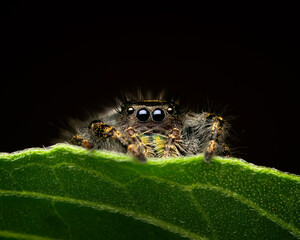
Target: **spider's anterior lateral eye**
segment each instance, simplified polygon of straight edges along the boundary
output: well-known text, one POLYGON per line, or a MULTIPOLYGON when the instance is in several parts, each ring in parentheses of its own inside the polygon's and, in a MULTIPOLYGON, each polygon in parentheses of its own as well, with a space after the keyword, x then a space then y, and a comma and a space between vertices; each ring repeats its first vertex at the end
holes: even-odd
POLYGON ((174 112, 174 108, 172 107, 168 107, 167 111, 171 116, 174 112))
POLYGON ((143 121, 147 121, 150 115, 149 111, 147 109, 144 108, 140 109, 137 113, 136 118, 137 116, 138 120, 143 121))
POLYGON ((161 121, 165 118, 165 114, 163 110, 156 108, 158 109, 156 109, 152 112, 152 116, 153 120, 157 122, 161 121))
POLYGON ((134 113, 134 108, 133 107, 129 107, 127 110, 127 113, 130 115, 134 113))

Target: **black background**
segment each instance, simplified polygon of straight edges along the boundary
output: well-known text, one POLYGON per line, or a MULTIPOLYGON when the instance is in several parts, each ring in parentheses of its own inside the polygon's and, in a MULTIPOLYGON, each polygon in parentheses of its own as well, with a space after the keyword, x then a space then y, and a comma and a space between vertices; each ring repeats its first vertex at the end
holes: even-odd
POLYGON ((201 110, 219 111, 223 106, 227 106, 224 116, 236 116, 232 122, 235 155, 255 164, 276 168, 280 170, 297 173, 298 145, 297 86, 299 64, 297 46, 300 39, 296 37, 299 29, 293 6, 235 6, 140 6, 134 5, 98 6, 87 4, 64 3, 56 4, 25 1, 2 5, 1 10, 1 122, 0 152, 10 152, 31 147, 51 146, 51 140, 58 137, 59 129, 69 118, 85 119, 88 111, 98 111, 111 104, 121 91, 134 91, 139 88, 157 93, 164 89, 171 95, 180 94, 183 104, 191 105, 201 110))

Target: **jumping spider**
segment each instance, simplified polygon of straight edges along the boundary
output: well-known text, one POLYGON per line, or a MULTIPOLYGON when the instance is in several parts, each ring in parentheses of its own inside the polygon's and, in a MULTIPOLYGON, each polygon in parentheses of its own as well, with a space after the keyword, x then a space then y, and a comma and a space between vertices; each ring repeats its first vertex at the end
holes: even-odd
POLYGON ((228 147, 224 142, 225 137, 228 129, 228 124, 219 116, 208 112, 196 113, 183 110, 179 104, 173 101, 159 100, 135 100, 126 98, 122 102, 119 110, 115 109, 101 115, 91 122, 85 127, 76 129, 76 134, 70 138, 70 143, 75 145, 82 146, 88 149, 104 149, 130 153, 143 163, 147 158, 156 157, 182 156, 200 153, 204 153, 204 161, 209 162, 214 154, 229 156, 230 152, 228 147))

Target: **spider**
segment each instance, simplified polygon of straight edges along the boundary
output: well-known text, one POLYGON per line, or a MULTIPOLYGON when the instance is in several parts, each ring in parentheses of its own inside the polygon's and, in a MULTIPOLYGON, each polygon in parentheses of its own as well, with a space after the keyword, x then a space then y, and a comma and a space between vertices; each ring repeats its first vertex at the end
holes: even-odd
POLYGON ((214 154, 226 156, 230 156, 230 152, 229 147, 223 142, 228 132, 228 123, 221 117, 215 114, 207 112, 196 113, 185 110, 176 102, 162 99, 135 99, 124 97, 120 104, 120 108, 111 110, 98 116, 83 127, 76 127, 76 134, 72 136, 69 142, 75 145, 81 146, 88 149, 104 149, 128 153, 136 157, 140 162, 144 162, 149 158, 173 157, 204 153, 204 161, 209 162, 214 154))

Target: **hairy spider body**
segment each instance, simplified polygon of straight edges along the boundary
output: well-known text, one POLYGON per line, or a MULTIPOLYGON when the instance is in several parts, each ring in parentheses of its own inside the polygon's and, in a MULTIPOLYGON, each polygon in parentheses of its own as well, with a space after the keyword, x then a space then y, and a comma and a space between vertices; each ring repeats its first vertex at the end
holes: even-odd
POLYGON ((205 112, 199 113, 195 113, 182 110, 178 104, 172 101, 158 100, 129 100, 127 99, 122 102, 120 111, 115 109, 108 112, 97 117, 86 126, 76 128, 76 134, 71 138, 70 143, 76 145, 82 146, 89 149, 103 149, 129 153, 133 155, 143 163, 148 158, 157 157, 155 158, 188 155, 200 153, 204 153, 204 157, 205 161, 209 162, 214 154, 229 156, 230 152, 228 147, 224 142, 228 128, 228 124, 220 117, 214 114, 205 112))

